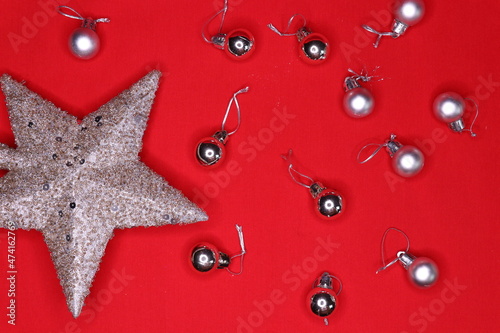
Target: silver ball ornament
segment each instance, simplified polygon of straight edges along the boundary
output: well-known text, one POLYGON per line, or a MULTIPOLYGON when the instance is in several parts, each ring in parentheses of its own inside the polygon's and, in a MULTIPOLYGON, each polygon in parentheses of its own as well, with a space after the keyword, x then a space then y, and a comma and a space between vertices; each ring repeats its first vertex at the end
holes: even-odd
POLYGON ((347 91, 344 97, 344 109, 347 114, 352 117, 357 118, 361 118, 366 116, 372 113, 374 105, 374 100, 373 96, 369 90, 360 86, 353 89, 347 91))
POLYGON ((408 268, 408 275, 411 282, 416 286, 422 288, 426 288, 431 286, 435 284, 437 280, 439 275, 437 266, 434 261, 428 258, 424 257, 419 257, 412 262, 408 268))
POLYGON ((325 291, 322 291, 315 294, 311 297, 310 304, 311 311, 315 314, 321 317, 325 317, 330 315, 335 309, 336 305, 336 300, 334 296, 329 293, 325 291))
POLYGON ((77 57, 83 59, 88 59, 92 58, 96 55, 100 48, 100 40, 96 32, 90 28, 84 27, 80 27, 75 30, 70 36, 69 41, 69 46, 72 53, 77 57))
POLYGON ((330 46, 327 38, 321 34, 312 32, 305 26, 306 20, 304 16, 300 14, 295 14, 290 18, 287 30, 287 32, 295 18, 301 18, 303 21, 303 26, 300 28, 293 34, 286 32, 285 33, 281 32, 271 24, 267 24, 269 28, 280 36, 296 36, 299 43, 299 47, 298 49, 300 58, 307 63, 312 64, 321 64, 328 58, 330 46))
POLYGON ((319 212, 323 217, 330 218, 337 215, 341 213, 342 209, 342 201, 343 201, 341 196, 335 192, 330 190, 320 196, 317 201, 318 207, 319 212))
POLYGON ((304 53, 309 59, 314 60, 321 60, 326 58, 327 52, 327 44, 323 42, 320 40, 312 40, 303 44, 302 49, 304 53))
POLYGON ((227 46, 230 53, 238 57, 244 56, 246 54, 250 51, 253 45, 253 43, 251 40, 244 36, 233 36, 235 37, 230 37, 228 40, 228 44, 227 46))
POLYGON ((191 261, 195 269, 201 272, 206 272, 211 270, 215 266, 216 262, 216 257, 214 252, 208 248, 204 247, 199 247, 194 250, 192 254, 191 261))
POLYGON ((393 168, 398 175, 405 177, 410 177, 415 175, 419 173, 424 165, 424 156, 421 151, 417 148, 409 145, 405 145, 398 149, 393 156, 393 168))
POLYGON ((203 166, 207 167, 214 166, 222 160, 225 156, 225 147, 224 145, 227 140, 227 131, 220 131, 215 133, 212 137, 205 138, 199 141, 196 147, 196 158, 199 163, 203 166))
POLYGON ((193 266, 197 271, 202 272, 206 272, 210 271, 214 268, 221 269, 229 266, 230 260, 229 256, 226 254, 218 251, 213 245, 207 244, 199 244, 192 250, 191 257, 191 262, 193 266))
POLYGON ((412 26, 419 22, 423 18, 425 11, 425 6, 423 0, 400 0, 396 5, 394 13, 397 20, 403 23, 408 26, 412 26))
POLYGON ((211 43, 219 49, 224 50, 227 55, 231 58, 235 60, 242 60, 246 59, 254 52, 255 48, 255 39, 249 31, 245 29, 239 29, 228 32, 227 34, 223 33, 219 33, 211 37, 211 43))
POLYGON ((324 35, 317 33, 310 32, 306 27, 300 29, 296 34, 297 38, 299 42, 299 55, 306 63, 313 64, 320 64, 324 62, 328 57, 330 52, 329 49, 330 49, 328 41, 324 35))
POLYGON ((105 22, 106 23, 111 21, 107 18, 94 19, 90 17, 85 18, 72 8, 67 6, 58 6, 58 13, 66 17, 82 21, 82 25, 73 31, 69 38, 68 42, 70 50, 75 56, 81 59, 89 59, 94 57, 98 52, 100 48, 100 39, 95 31, 97 23, 105 22))
POLYGON ((454 122, 462 118, 465 108, 465 102, 463 98, 458 94, 453 92, 445 92, 436 97, 434 101, 433 108, 434 113, 437 118, 442 121, 448 123, 454 122))
POLYGON ((344 203, 343 197, 337 191, 330 189, 325 188, 321 183, 316 182, 311 185, 310 190, 312 196, 316 201, 316 210, 320 216, 329 220, 334 217, 339 216, 343 211, 343 207, 344 203))
POLYGON ((315 287, 311 290, 309 292, 306 299, 308 307, 314 315, 321 317, 324 319, 326 325, 328 325, 328 320, 326 317, 330 316, 333 313, 337 306, 337 297, 342 289, 342 284, 340 280, 335 276, 331 275, 327 272, 325 272, 315 281, 315 287), (333 279, 337 280, 339 284, 338 292, 333 291, 333 279))
POLYGON ((216 164, 223 156, 223 150, 221 146, 216 141, 212 139, 213 140, 207 140, 198 144, 196 153, 197 155, 197 159, 200 164, 204 166, 210 166, 216 164))

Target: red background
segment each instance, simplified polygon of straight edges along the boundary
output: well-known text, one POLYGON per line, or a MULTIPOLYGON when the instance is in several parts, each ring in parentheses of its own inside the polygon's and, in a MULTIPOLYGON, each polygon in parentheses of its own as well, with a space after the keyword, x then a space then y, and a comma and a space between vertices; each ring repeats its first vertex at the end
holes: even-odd
MULTIPOLYGON (((65 41, 79 22, 43 10, 43 1, 2 1, 0 27, 0 72, 9 74, 63 109, 83 118, 154 68, 164 72, 144 138, 141 160, 192 199, 203 205, 211 220, 193 225, 118 230, 108 246, 87 301, 95 303, 84 307, 81 318, 72 319, 41 232, 16 230, 17 306, 16 327, 7 324, 7 230, 0 230, 0 330, 26 332, 274 332, 278 331, 393 332, 487 332, 498 330, 498 264, 499 136, 495 125, 499 122, 500 74, 498 63, 499 2, 495 0, 475 1, 456 0, 428 1, 424 19, 399 39, 384 38, 378 50, 370 46, 375 37, 360 32, 359 25, 380 20, 388 28, 388 1, 232 1, 223 31, 246 27, 256 35, 256 51, 248 61, 235 62, 201 39, 200 30, 207 19, 222 5, 220 0, 192 1, 65 1, 85 16, 110 17, 111 23, 97 24, 103 47, 99 55, 90 61, 77 60, 70 54, 65 41), (434 258, 441 272, 439 283, 427 290, 418 290, 410 285, 402 268, 396 266, 376 276, 380 263, 380 242, 383 232, 391 225, 405 230, 411 241, 411 253, 434 258), (231 93, 248 85, 251 92, 241 95, 242 126, 227 144, 228 159, 215 170, 205 170, 194 162, 194 143, 218 130, 231 93), (419 176, 401 181, 390 170, 390 159, 384 151, 367 164, 359 165, 354 158, 361 147, 370 142, 383 142, 393 131, 401 142, 421 147, 427 162, 419 176), (194 273, 188 264, 189 248, 199 241, 211 241, 227 254, 239 251, 235 223, 243 225, 248 250, 243 275, 233 277, 223 270, 203 275, 194 273), (477 138, 452 133, 431 114, 433 97, 447 89, 478 100, 481 111, 476 125, 477 138), (280 154, 292 148, 297 169, 345 194, 346 214, 331 222, 316 217, 308 191, 292 182, 280 154), (296 39, 280 37, 265 27, 270 22, 283 30, 291 14, 303 13, 311 29, 327 36, 333 49, 329 61, 316 67, 305 64, 297 56, 296 39), (349 67, 358 71, 365 65, 370 69, 379 66, 378 74, 388 79, 366 85, 376 97, 376 110, 366 119, 351 119, 342 111, 343 81, 349 67), (328 328, 305 307, 305 298, 314 280, 326 269, 345 283, 328 328), (296 116, 284 123, 274 121, 277 112, 296 116), (8 37, 24 35, 24 43, 14 46, 8 37), (329 253, 320 247, 322 242, 334 243, 329 253), (124 273, 129 278, 122 282, 114 277, 124 273), (27 21, 38 25, 29 31, 27 21), (198 192, 212 197, 202 200, 198 192)), ((0 104, 0 142, 15 146, 4 102, 0 104)), ((391 233, 387 245, 388 257, 405 246, 403 237, 391 233)), ((214 34, 218 25, 217 19, 209 29, 214 34)))

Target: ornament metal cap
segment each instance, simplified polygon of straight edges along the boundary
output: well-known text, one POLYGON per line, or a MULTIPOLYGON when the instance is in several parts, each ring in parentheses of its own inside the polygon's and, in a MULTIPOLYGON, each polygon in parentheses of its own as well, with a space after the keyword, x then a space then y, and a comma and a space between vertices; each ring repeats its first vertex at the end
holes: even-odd
POLYGON ((391 134, 389 139, 386 142, 386 148, 391 158, 394 157, 395 153, 403 146, 402 144, 395 140, 396 136, 395 134, 391 134))
POLYGON ((320 183, 316 182, 310 185, 310 192, 313 198, 316 198, 325 190, 327 189, 320 183))
POLYGON ((227 142, 228 136, 228 132, 224 130, 220 130, 222 131, 217 131, 212 137, 216 139, 223 144, 225 144, 227 142))
POLYGON ((308 28, 304 26, 305 27, 300 28, 295 34, 299 43, 306 37, 312 33, 308 28))
POLYGON ((354 78, 350 76, 348 77, 346 77, 344 81, 344 89, 346 92, 355 88, 361 87, 361 86, 358 81, 354 78))
POLYGON ((428 258, 422 257, 417 257, 409 253, 410 242, 408 237, 404 232, 399 229, 391 227, 386 230, 382 238, 381 245, 381 249, 382 267, 377 270, 377 274, 391 266, 396 262, 400 262, 401 266, 408 271, 408 278, 413 285, 420 288, 426 288, 430 287, 436 283, 439 275, 439 271, 435 262, 428 258), (386 265, 384 250, 385 241, 387 234, 392 230, 397 231, 403 235, 407 242, 406 250, 398 252, 395 259, 394 259, 386 265))
MULTIPOLYGON (((458 120, 451 122, 448 125, 451 130, 455 132, 462 132, 465 128, 464 122, 463 119, 458 119, 458 120)), ((471 135, 474 136, 475 136, 475 134, 471 135)))
POLYGON ((393 23, 392 30, 393 34, 394 33, 391 37, 396 38, 404 34, 409 26, 406 24, 396 19, 395 19, 393 23))
POLYGON ((400 251, 397 253, 397 257, 402 266, 407 270, 408 270, 408 267, 415 261, 416 257, 413 255, 405 251, 400 251))
POLYGON ((226 34, 220 33, 217 34, 211 37, 211 41, 214 45, 217 48, 223 50, 226 42, 226 34))
POLYGON ((327 317, 331 315, 337 306, 337 297, 342 290, 342 283, 339 278, 336 277, 325 271, 321 276, 317 278, 313 284, 313 289, 307 294, 306 303, 307 307, 316 315, 323 318, 325 325, 328 325, 328 321, 327 317), (338 280, 339 288, 336 293, 333 289, 333 280, 338 280))

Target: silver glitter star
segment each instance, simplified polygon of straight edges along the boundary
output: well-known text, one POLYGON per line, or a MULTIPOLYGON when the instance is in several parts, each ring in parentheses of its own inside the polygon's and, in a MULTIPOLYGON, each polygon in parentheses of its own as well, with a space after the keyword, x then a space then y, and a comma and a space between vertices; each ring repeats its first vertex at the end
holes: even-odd
POLYGON ((0 227, 5 228, 35 229, 42 232, 54 263, 70 310, 75 318, 79 315, 108 242, 115 228, 159 226, 170 224, 190 223, 207 220, 207 215, 198 207, 140 161, 138 155, 142 147, 142 138, 161 74, 157 71, 152 71, 131 87, 86 117, 79 123, 76 118, 58 108, 6 74, 0 78, 17 147, 16 150, 0 143, 0 169, 10 170, 0 181, 0 227))

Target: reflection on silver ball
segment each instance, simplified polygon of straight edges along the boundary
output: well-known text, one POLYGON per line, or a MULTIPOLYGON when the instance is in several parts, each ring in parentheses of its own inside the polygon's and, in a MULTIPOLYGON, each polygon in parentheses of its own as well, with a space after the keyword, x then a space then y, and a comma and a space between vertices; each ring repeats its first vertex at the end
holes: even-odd
POLYGON ((453 92, 447 92, 439 95, 435 100, 433 106, 434 113, 439 120, 449 123, 459 120, 463 116, 465 107, 465 102, 463 98, 458 94, 453 92))
POLYGON ((196 155, 199 163, 205 166, 209 166, 214 164, 218 162, 223 156, 223 152, 220 146, 213 139, 213 142, 202 142, 197 146, 196 155))
POLYGON ((415 259, 408 268, 409 277, 412 283, 419 287, 426 288, 432 286, 437 280, 439 275, 437 265, 430 258, 420 257, 415 259))
POLYGON ((243 36, 233 36, 235 37, 230 37, 228 41, 228 49, 230 53, 234 55, 239 57, 244 55, 250 51, 253 45, 252 41, 247 38, 243 36))
POLYGON ((412 146, 403 146, 394 154, 393 159, 393 167, 396 173, 404 177, 410 177, 415 175, 420 172, 424 164, 424 156, 421 151, 417 148, 412 146))
POLYGON ((312 296, 310 303, 310 307, 313 313, 321 317, 325 317, 330 315, 334 310, 336 306, 336 301, 334 297, 327 292, 323 291, 324 292, 319 292, 312 296))
POLYGON ((194 249, 191 257, 191 261, 195 269, 201 272, 206 272, 211 270, 215 266, 216 262, 216 257, 212 250, 208 248, 204 247, 198 247, 194 249))
POLYGON ((339 194, 333 191, 328 191, 321 195, 318 199, 318 207, 319 213, 323 216, 328 218, 332 217, 341 213, 342 209, 342 203, 343 199, 339 194))
POLYGON ((326 58, 327 44, 319 40, 312 40, 303 44, 303 51, 308 58, 312 60, 322 60, 326 58))
POLYGON ((422 0, 400 0, 396 6, 395 13, 394 13, 397 20, 409 26, 412 26, 419 22, 423 17, 425 10, 425 6, 422 0))
POLYGON ((69 42, 69 46, 72 53, 77 57, 84 59, 90 59, 96 55, 100 48, 100 41, 98 36, 96 32, 91 29, 83 27, 80 27, 73 32, 70 37, 69 42))
POLYGON ((344 109, 347 114, 352 117, 359 118, 364 117, 368 115, 372 112, 374 105, 374 100, 372 95, 370 91, 365 88, 361 87, 357 87, 346 92, 344 99, 344 109))

